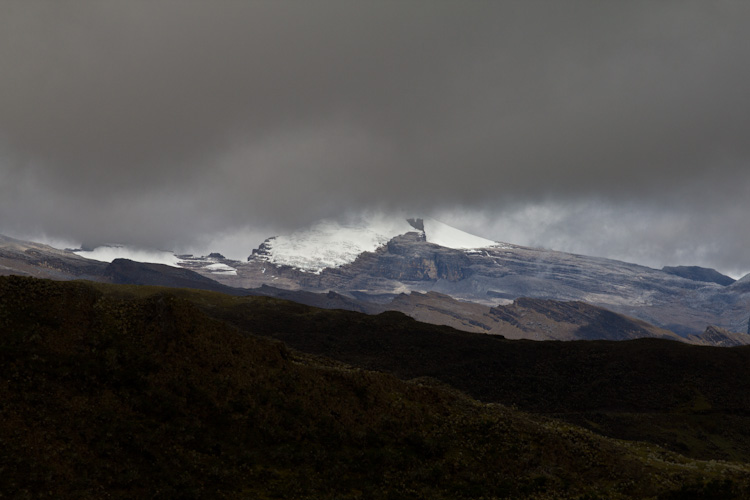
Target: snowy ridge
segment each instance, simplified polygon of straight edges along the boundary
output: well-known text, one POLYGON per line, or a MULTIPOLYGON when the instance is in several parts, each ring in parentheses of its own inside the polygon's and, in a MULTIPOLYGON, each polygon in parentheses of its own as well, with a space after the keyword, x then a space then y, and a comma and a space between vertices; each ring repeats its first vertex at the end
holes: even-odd
MULTIPOLYGON (((336 268, 355 261, 360 254, 374 251, 395 237, 410 232, 418 232, 430 243, 449 248, 468 251, 505 245, 467 233, 431 218, 413 219, 417 227, 403 218, 389 218, 381 216, 358 220, 354 223, 344 224, 328 220, 320 221, 308 229, 267 239, 253 254, 249 260, 258 260, 291 267, 306 272, 318 274, 327 268, 336 268)), ((123 258, 139 262, 164 264, 175 267, 186 267, 196 270, 202 269, 212 274, 225 275, 237 275, 237 270, 222 259, 212 258, 213 255, 197 258, 185 255, 178 256, 171 252, 139 249, 127 246, 114 245, 98 247, 90 251, 75 251, 78 256, 106 262, 119 258, 123 258)))
POLYGON ((406 220, 373 219, 353 225, 344 225, 331 221, 322 221, 315 224, 309 229, 267 239, 263 245, 264 253, 256 253, 252 258, 280 265, 286 265, 306 272, 319 273, 325 268, 338 267, 353 262, 363 252, 374 251, 394 237, 415 230, 406 220))
POLYGON ((448 248, 465 250, 501 246, 498 242, 493 241, 467 233, 431 218, 427 218, 423 220, 426 242, 433 243, 448 248))
POLYGON ((117 245, 111 246, 99 246, 90 251, 81 250, 73 252, 81 257, 104 262, 111 262, 116 259, 120 258, 127 259, 138 262, 163 264, 178 268, 181 260, 171 252, 154 250, 145 250, 127 246, 117 245))
POLYGON ((320 221, 309 229, 267 239, 249 260, 262 260, 273 264, 289 266, 299 270, 318 274, 327 268, 334 268, 353 262, 362 252, 371 252, 384 245, 394 237, 410 232, 419 232, 423 234, 427 242, 454 249, 465 250, 501 246, 499 243, 464 232, 433 219, 423 219, 424 231, 418 230, 405 219, 374 218, 360 221, 355 224, 343 225, 333 221, 320 221))
POLYGON ((163 264, 175 267, 189 268, 195 270, 204 269, 212 274, 225 275, 237 275, 236 269, 210 256, 197 258, 183 255, 178 256, 171 252, 154 250, 148 250, 120 245, 98 246, 92 250, 81 250, 73 252, 82 257, 105 262, 111 262, 116 259, 121 258, 144 263, 150 263, 163 264))

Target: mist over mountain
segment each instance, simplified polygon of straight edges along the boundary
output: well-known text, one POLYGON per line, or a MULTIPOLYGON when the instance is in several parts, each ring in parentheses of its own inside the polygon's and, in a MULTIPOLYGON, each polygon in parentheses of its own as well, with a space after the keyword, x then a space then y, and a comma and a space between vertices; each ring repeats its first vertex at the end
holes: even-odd
POLYGON ((750 499, 750 140, 750 1, 714 0, 600 2, 573 0, 307 2, 212 0, 51 1, 5 0, 0 8, 0 493, 13 498, 292 498, 304 500, 366 499, 750 499))

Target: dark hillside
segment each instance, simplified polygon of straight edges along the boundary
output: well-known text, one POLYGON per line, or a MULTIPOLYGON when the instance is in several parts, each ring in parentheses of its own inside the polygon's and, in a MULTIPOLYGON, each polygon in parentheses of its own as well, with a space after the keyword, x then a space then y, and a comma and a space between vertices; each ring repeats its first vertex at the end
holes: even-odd
POLYGON ((649 339, 616 342, 598 341, 556 342, 510 341, 494 336, 461 332, 450 328, 419 323, 397 312, 388 312, 372 317, 345 311, 325 311, 265 298, 235 303, 232 307, 206 308, 209 313, 249 331, 279 339, 302 351, 326 356, 369 369, 387 371, 405 379, 424 376, 434 377, 483 401, 514 405, 526 411, 556 415, 614 437, 649 440, 697 457, 750 460, 750 347, 724 348, 693 346, 669 340, 649 339))
POLYGON ((180 287, 214 291, 234 295, 249 295, 248 291, 227 286, 187 269, 178 268, 162 264, 138 262, 127 259, 118 258, 113 260, 105 269, 103 274, 111 283, 173 287, 180 287))
MULTIPOLYGON (((374 373, 293 352, 278 342, 260 338, 205 315, 201 308, 231 308, 232 305, 257 301, 256 320, 271 329, 278 316, 262 316, 272 309, 300 308, 309 312, 305 322, 297 317, 295 327, 317 329, 326 323, 308 308, 272 299, 238 298, 209 293, 0 277, 0 492, 10 498, 742 498, 749 493, 748 466, 691 460, 647 444, 618 442, 555 420, 548 420, 497 405, 485 405, 428 381, 406 383, 386 374, 374 373)), ((401 316, 382 315, 376 327, 398 326, 401 316)), ((291 309, 283 317, 295 319, 291 309)))

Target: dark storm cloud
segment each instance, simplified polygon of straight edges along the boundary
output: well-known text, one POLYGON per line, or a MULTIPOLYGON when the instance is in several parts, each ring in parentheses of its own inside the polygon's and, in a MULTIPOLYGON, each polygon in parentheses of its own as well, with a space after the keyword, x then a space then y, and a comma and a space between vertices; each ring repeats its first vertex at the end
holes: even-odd
MULTIPOLYGON (((695 214, 696 223, 684 229, 724 238, 724 248, 737 249, 750 240, 741 215, 748 212, 750 101, 750 36, 746 30, 750 9, 746 2, 399 2, 7 1, 0 18, 0 227, 54 231, 92 242, 117 240, 163 247, 191 241, 195 234, 255 224, 295 226, 348 210, 395 207, 425 212, 449 206, 491 214, 512 213, 530 204, 558 203, 561 207, 587 200, 613 217, 634 204, 647 213, 695 214)), ((666 233, 664 249, 679 240, 666 233)), ((721 262, 740 257, 728 249, 721 262)))

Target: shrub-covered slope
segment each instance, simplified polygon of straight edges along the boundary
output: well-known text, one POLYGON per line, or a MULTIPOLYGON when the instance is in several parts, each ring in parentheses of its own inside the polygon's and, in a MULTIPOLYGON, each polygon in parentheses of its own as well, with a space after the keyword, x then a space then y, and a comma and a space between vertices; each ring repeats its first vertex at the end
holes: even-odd
MULTIPOLYGON (((199 307, 227 308, 244 301, 301 307, 267 299, 226 297, 206 292, 190 292, 188 301, 180 291, 7 277, 0 282, 0 493, 15 498, 347 498, 677 498, 718 493, 734 499, 748 493, 748 465, 692 460, 650 445, 615 441, 555 420, 532 416, 503 406, 481 404, 453 390, 426 380, 409 382, 290 351, 279 342, 263 339, 207 316, 199 307)), ((258 320, 271 329, 277 318, 256 310, 258 320)))
POLYGON ((325 311, 271 299, 239 299, 233 302, 216 302, 219 296, 202 297, 204 311, 249 331, 279 339, 302 351, 330 357, 365 368, 390 372, 404 379, 425 376, 436 378, 483 401, 516 406, 526 411, 554 415, 612 437, 646 440, 697 458, 750 461, 750 347, 722 348, 688 345, 670 340, 644 339, 617 342, 597 341, 556 342, 511 341, 492 336, 462 332, 450 328, 420 323, 398 313, 389 312, 373 317, 345 311, 325 311))

